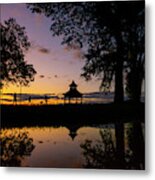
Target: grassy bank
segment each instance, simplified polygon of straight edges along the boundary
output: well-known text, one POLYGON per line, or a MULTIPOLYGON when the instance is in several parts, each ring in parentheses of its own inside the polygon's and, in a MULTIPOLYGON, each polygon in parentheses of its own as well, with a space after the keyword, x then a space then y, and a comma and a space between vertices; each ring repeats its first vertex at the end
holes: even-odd
POLYGON ((140 121, 144 121, 144 105, 143 103, 135 104, 130 102, 126 103, 118 104, 98 104, 90 105, 84 104, 76 105, 59 105, 29 106, 25 106, 15 105, 17 106, 9 105, 2 105, 1 108, 1 127, 13 127, 34 126, 48 126, 62 124, 78 124, 85 123, 83 124, 96 123, 112 123, 119 122, 140 121))

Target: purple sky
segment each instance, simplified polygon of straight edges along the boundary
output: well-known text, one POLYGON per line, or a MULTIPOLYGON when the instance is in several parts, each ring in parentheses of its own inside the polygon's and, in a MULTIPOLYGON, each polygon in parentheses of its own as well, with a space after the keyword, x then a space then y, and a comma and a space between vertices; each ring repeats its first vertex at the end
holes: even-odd
MULTIPOLYGON (((84 60, 82 60, 82 54, 81 49, 71 50, 66 47, 61 45, 61 37, 53 37, 51 32, 49 31, 50 25, 50 20, 42 15, 32 14, 29 9, 27 9, 25 4, 1 4, 1 19, 2 23, 11 17, 15 18, 18 24, 26 27, 26 31, 32 46, 25 56, 25 60, 33 65, 37 72, 35 79, 35 81, 31 83, 29 87, 23 87, 22 90, 23 92, 36 93, 62 93, 68 90, 68 85, 73 79, 78 85, 78 89, 82 92, 87 92, 98 91, 99 89, 100 82, 95 80, 95 79, 87 83, 83 78, 79 77, 82 72, 81 68, 82 68, 84 64, 84 60)), ((6 92, 19 91, 19 87, 14 86, 11 85, 3 90, 6 92)))

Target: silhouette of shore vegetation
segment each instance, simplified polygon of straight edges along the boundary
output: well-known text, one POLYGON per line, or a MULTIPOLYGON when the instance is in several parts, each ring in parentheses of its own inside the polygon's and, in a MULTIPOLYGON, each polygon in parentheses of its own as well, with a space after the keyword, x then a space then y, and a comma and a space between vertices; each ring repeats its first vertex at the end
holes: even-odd
POLYGON ((4 127, 13 127, 34 126, 50 126, 56 124, 70 124, 87 123, 85 124, 94 123, 107 123, 135 121, 144 121, 144 103, 138 103, 138 104, 130 102, 126 102, 119 104, 120 105, 114 103, 108 104, 78 104, 56 105, 28 106, 12 105, 2 105, 1 108, 2 119, 1 126, 4 127))

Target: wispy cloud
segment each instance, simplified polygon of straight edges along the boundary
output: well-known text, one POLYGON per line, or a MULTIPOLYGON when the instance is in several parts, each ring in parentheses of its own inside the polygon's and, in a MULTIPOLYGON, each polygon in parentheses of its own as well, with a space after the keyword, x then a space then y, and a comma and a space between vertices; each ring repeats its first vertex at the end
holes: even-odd
POLYGON ((31 41, 31 46, 34 50, 35 49, 41 53, 46 54, 52 53, 51 52, 51 50, 50 49, 43 46, 39 44, 35 41, 31 41))
POLYGON ((80 47, 74 46, 69 47, 71 46, 65 46, 64 49, 64 51, 68 52, 72 52, 73 59, 76 60, 80 60, 84 57, 84 53, 80 47))
POLYGON ((43 75, 39 75, 39 79, 40 77, 41 79, 46 77, 43 75))
POLYGON ((55 78, 58 78, 58 75, 54 75, 55 78))
POLYGON ((45 54, 49 54, 50 52, 50 50, 46 48, 42 47, 38 48, 38 51, 41 53, 45 54))

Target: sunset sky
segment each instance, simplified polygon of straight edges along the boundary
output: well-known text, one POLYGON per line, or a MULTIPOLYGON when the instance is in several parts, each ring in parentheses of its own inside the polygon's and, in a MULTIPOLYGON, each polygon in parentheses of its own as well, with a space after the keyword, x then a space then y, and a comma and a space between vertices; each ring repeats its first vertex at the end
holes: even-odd
MULTIPOLYGON (((61 37, 53 37, 49 29, 51 24, 49 19, 48 19, 42 15, 32 14, 30 10, 26 8, 26 4, 1 4, 1 20, 2 24, 5 20, 7 20, 11 17, 15 18, 17 22, 20 26, 26 26, 26 31, 32 46, 26 54, 25 59, 28 63, 33 64, 35 69, 36 69, 37 73, 35 77, 35 81, 31 83, 29 87, 23 87, 22 90, 23 93, 62 93, 68 90, 68 86, 73 79, 78 85, 79 91, 84 92, 88 92, 99 91, 100 82, 93 79, 92 81, 86 82, 83 78, 79 77, 82 72, 81 68, 82 68, 84 64, 84 60, 82 58, 82 53, 80 49, 72 50, 66 47, 61 45, 61 37)), ((9 87, 5 87, 2 92, 15 92, 19 93, 20 88, 16 86, 9 85, 9 87)))

